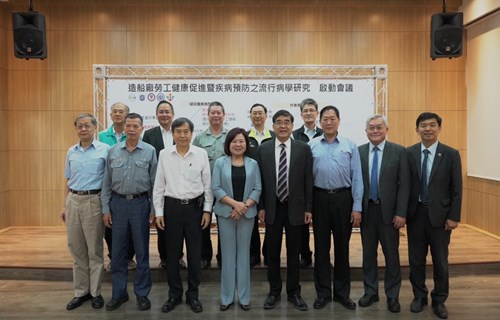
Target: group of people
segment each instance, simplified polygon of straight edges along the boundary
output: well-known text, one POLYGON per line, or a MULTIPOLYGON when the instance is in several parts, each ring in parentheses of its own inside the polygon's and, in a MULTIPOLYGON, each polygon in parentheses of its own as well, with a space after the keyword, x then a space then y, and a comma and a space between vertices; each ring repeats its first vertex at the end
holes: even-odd
POLYGON ((160 126, 146 131, 141 139, 143 128, 142 117, 119 103, 110 108, 114 127, 106 131, 117 140, 112 147, 93 138, 98 124, 91 114, 78 115, 74 123, 80 142, 69 149, 66 160, 67 196, 61 216, 68 228, 68 246, 74 258, 74 297, 66 307, 71 311, 91 299, 93 309, 105 306, 101 291, 104 228, 112 230, 110 252, 112 280, 112 298, 106 305, 107 311, 115 310, 128 300, 127 283, 129 262, 135 253, 137 268, 134 287, 138 310, 150 309, 149 293, 152 285, 149 264, 149 229, 154 223, 158 230, 158 248, 162 267, 166 269, 169 291, 162 312, 169 312, 182 302, 183 287, 179 270, 185 267, 183 245, 185 240, 189 286, 185 292, 186 302, 195 313, 203 310, 198 291, 201 269, 209 267, 213 253, 209 233, 213 211, 217 219, 219 236, 217 260, 221 268, 220 311, 226 311, 237 301, 242 310, 250 310, 250 268, 261 262, 258 222, 265 222, 265 235, 262 250, 270 288, 263 309, 273 309, 281 299, 282 285, 280 261, 283 234, 285 230, 287 266, 286 289, 287 299, 296 309, 304 311, 309 307, 301 296, 300 269, 312 264, 312 253, 309 246, 309 226, 312 222, 314 234, 314 280, 317 296, 312 307, 320 310, 333 300, 350 310, 357 307, 350 297, 349 243, 353 227, 360 227, 363 250, 363 272, 364 294, 358 301, 359 306, 367 307, 379 300, 377 250, 380 242, 386 263, 384 286, 389 312, 400 312, 399 293, 401 285, 399 250, 399 229, 407 225, 411 284, 414 296, 409 310, 419 313, 429 301, 426 283, 426 257, 430 247, 434 269, 434 288, 431 293, 432 308, 438 317, 447 318, 446 301, 449 289, 448 250, 451 233, 459 224, 462 197, 461 162, 458 151, 438 141, 442 120, 436 113, 423 112, 416 120, 416 131, 422 141, 408 148, 387 141, 388 123, 383 115, 372 115, 367 120, 365 129, 369 142, 358 147, 351 139, 339 135, 340 111, 330 104, 319 111, 317 102, 309 98, 301 101, 300 110, 304 125, 293 132, 294 116, 286 110, 278 110, 272 117, 272 130, 265 128, 267 109, 263 104, 254 104, 249 111, 253 127, 250 131, 239 128, 224 128, 225 109, 220 102, 211 102, 208 108, 209 127, 192 139, 194 126, 188 118, 174 118, 173 104, 161 100, 155 111, 160 126), (115 123, 113 113, 116 108, 124 110, 122 125, 115 123), (333 278, 330 254, 332 234, 334 243, 333 278))

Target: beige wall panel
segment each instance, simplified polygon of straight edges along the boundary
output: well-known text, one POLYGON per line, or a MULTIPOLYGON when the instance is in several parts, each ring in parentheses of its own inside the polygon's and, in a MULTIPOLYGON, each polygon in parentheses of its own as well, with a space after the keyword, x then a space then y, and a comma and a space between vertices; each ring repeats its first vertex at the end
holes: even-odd
POLYGON ((389 18, 385 14, 385 9, 383 6, 375 7, 372 6, 361 9, 352 11, 352 31, 357 32, 379 32, 384 31, 384 19, 389 18))
POLYGON ((109 5, 105 6, 101 5, 96 5, 98 6, 92 7, 93 11, 91 15, 92 19, 90 20, 91 24, 91 30, 102 31, 123 31, 127 30, 127 11, 124 7, 117 5, 109 5))
MULTIPOLYGON (((51 150, 52 146, 52 112, 30 111, 10 111, 8 114, 9 124, 9 150, 13 152, 16 151, 20 151, 51 150)), ((13 172, 18 172, 13 169, 13 172)))
POLYGON ((8 89, 7 72, 4 68, 0 68, 0 110, 5 110, 7 109, 8 95, 8 89))
POLYGON ((50 98, 49 109, 54 110, 71 110, 76 106, 73 106, 75 87, 75 81, 73 72, 69 71, 51 71, 48 72, 50 79, 50 91, 49 89, 50 98))
MULTIPOLYGON (((127 64, 127 33, 123 31, 108 31, 104 32, 94 32, 82 36, 87 37, 91 37, 92 47, 91 45, 92 50, 89 55, 95 59, 88 61, 79 54, 78 53, 78 58, 75 58, 83 68, 79 69, 82 70, 92 70, 92 64, 127 64)), ((82 48, 83 52, 88 51, 84 48, 82 48)))
POLYGON ((388 110, 420 110, 425 104, 425 72, 420 71, 406 72, 393 72, 389 66, 388 83, 388 110))
POLYGON ((277 15, 278 9, 274 7, 234 6, 214 6, 214 7, 203 9, 203 31, 208 32, 235 31, 276 31, 277 27, 277 15))
POLYGON ((65 110, 72 110, 75 114, 83 112, 93 113, 93 75, 92 71, 73 71, 74 81, 74 89, 73 94, 74 102, 65 110))
MULTIPOLYGON (((58 111, 51 112, 51 123, 52 131, 51 135, 52 137, 51 144, 52 148, 50 149, 54 152, 58 151, 57 152, 61 151, 66 152, 69 147, 74 144, 78 143, 78 137, 75 131, 74 126, 74 119, 80 114, 85 112, 81 111, 74 111, 66 111, 56 112, 58 111)), ((93 113, 88 111, 84 113, 93 113)))
MULTIPOLYGON (((426 36, 424 32, 386 32, 385 34, 384 51, 386 55, 384 59, 388 65, 389 71, 413 71, 424 70, 426 63, 426 53, 423 43, 425 40, 426 36)), ((378 50, 376 46, 373 50, 378 50)))
MULTIPOLYGON (((9 191, 9 174, 10 170, 9 163, 9 152, 4 149, 0 149, 0 175, 1 179, 0 184, 0 193, 6 192, 9 191)), ((0 211, 5 209, 4 207, 0 207, 0 211)))
POLYGON ((425 105, 428 111, 441 110, 454 110, 461 111, 466 110, 466 97, 465 76, 464 72, 426 72, 426 101, 425 105))
POLYGON ((13 171, 9 176, 10 191, 25 191, 50 190, 51 182, 53 178, 52 167, 51 163, 52 159, 51 155, 51 151, 39 151, 29 150, 25 151, 9 151, 9 168, 13 171))
POLYGON ((387 56, 386 50, 384 44, 386 40, 386 33, 382 32, 353 32, 351 41, 352 45, 352 49, 351 53, 352 57, 351 64, 360 64, 364 65, 369 64, 386 64, 387 62, 386 58, 387 56))
MULTIPOLYGON (((335 30, 332 25, 334 20, 333 13, 335 9, 324 7, 314 7, 311 6, 307 7, 291 7, 280 9, 278 11, 278 30, 288 32, 301 32, 324 31, 330 31, 335 30)), ((341 21, 341 23, 337 20, 335 26, 340 27, 342 26, 346 28, 341 30, 348 30, 349 24, 348 15, 345 15, 341 21)), ((340 18, 337 14, 335 18, 340 18)))
POLYGON ((203 63, 203 32, 149 32, 149 57, 147 58, 148 64, 187 64, 198 65, 203 63))
MULTIPOLYGON (((7 41, 13 41, 12 38, 12 32, 7 32, 4 28, 0 28, 0 69, 6 69, 7 67, 7 54, 8 54, 6 45, 7 41)), ((0 16, 1 18, 3 16, 0 10, 0 16)), ((9 52, 9 54, 14 54, 11 52, 9 52)))
MULTIPOLYGON (((7 150, 8 150, 8 138, 10 134, 9 131, 8 111, 0 108, 0 119, 4 119, 4 125, 0 126, 0 152, 7 150)), ((2 184, 1 179, 0 180, 0 184, 2 184)), ((3 72, 1 71, 0 71, 1 74, 3 72)))
MULTIPOLYGON (((10 201, 12 209, 10 212, 12 224, 12 226, 36 226, 59 225, 59 214, 62 208, 60 204, 57 209, 52 207, 52 197, 53 191, 26 191, 10 191, 10 201)), ((61 193, 63 192, 59 191, 57 192, 61 193)))
POLYGON ((289 64, 293 65, 300 64, 325 64, 329 65, 336 64, 349 64, 352 54, 350 49, 352 43, 348 34, 340 32, 322 32, 318 33, 310 32, 280 32, 278 35, 278 63, 284 65, 289 64))
POLYGON ((386 31, 409 32, 423 31, 427 30, 430 23, 431 16, 426 14, 425 8, 414 7, 410 6, 397 6, 393 7, 386 7, 384 13, 383 30, 386 31))
POLYGON ((404 143, 404 138, 405 128, 409 126, 405 122, 404 111, 393 111, 389 109, 387 116, 389 124, 388 139, 393 142, 406 146, 404 143))
POLYGON ((218 49, 218 54, 222 56, 222 64, 243 64, 256 65, 260 64, 267 65, 271 64, 276 65, 278 61, 277 34, 273 32, 223 32, 223 46, 218 49))
POLYGON ((10 71, 8 74, 8 93, 9 91, 8 108, 11 110, 43 110, 50 109, 50 94, 49 73, 42 71, 10 71))
POLYGON ((74 35, 72 31, 47 31, 47 49, 48 57, 47 59, 48 63, 47 68, 50 70, 70 70, 74 67, 73 57, 74 47, 74 35))
MULTIPOLYGON (((65 164, 66 157, 68 149, 74 144, 78 143, 78 139, 74 139, 71 144, 67 146, 66 150, 62 151, 55 151, 50 154, 51 160, 51 168, 52 176, 50 188, 47 190, 64 190, 66 184, 66 180, 64 176, 65 164)), ((62 206, 62 201, 61 204, 62 206)))
POLYGON ((127 48, 126 53, 127 59, 126 64, 146 64, 148 63, 147 59, 150 53, 149 51, 151 47, 150 44, 149 32, 142 31, 140 32, 127 32, 127 48))
POLYGON ((103 5, 102 0, 100 5, 92 6, 88 4, 86 5, 70 4, 63 6, 51 6, 49 10, 42 10, 42 8, 37 8, 46 15, 47 25, 48 30, 57 30, 61 31, 66 30, 121 30, 125 31, 126 27, 127 17, 126 10, 122 7, 118 5, 103 5))
POLYGON ((224 47, 224 32, 203 32, 203 64, 210 65, 225 64, 223 52, 222 51, 224 47))
POLYGON ((0 229, 6 228, 7 227, 12 226, 12 214, 9 209, 10 207, 10 192, 3 191, 5 192, 0 192, 0 229))

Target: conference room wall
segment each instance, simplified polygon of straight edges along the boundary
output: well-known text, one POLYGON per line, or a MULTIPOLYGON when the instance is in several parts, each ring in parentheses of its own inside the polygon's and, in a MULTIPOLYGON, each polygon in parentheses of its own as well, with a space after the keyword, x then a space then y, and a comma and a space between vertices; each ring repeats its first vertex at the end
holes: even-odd
MULTIPOLYGON (((0 205, 0 229, 10 225, 9 204, 9 189, 7 176, 8 174, 8 167, 7 122, 7 60, 6 56, 7 49, 5 45, 7 40, 7 30, 5 19, 0 19, 0 118, 4 122, 0 126, 0 205)), ((0 6, 0 17, 4 17, 7 11, 5 6, 0 6)))
MULTIPOLYGON (((466 139, 465 58, 431 60, 429 56, 430 15, 441 11, 440 1, 397 1, 393 0, 325 1, 207 1, 134 1, 130 0, 110 1, 49 0, 36 3, 35 9, 46 14, 47 24, 48 60, 28 60, 14 59, 9 11, 26 10, 25 1, 14 0, 7 3, 0 3, 1 21, 7 21, 1 40, 6 51, 7 102, 3 111, 8 122, 5 154, 2 158, 8 168, 8 182, 5 187, 9 201, 7 207, 2 207, 2 215, 7 209, 10 225, 57 225, 64 196, 64 159, 68 147, 77 141, 72 122, 77 113, 92 111, 92 64, 180 64, 203 65, 227 64, 278 65, 316 64, 388 64, 388 76, 390 140, 406 145, 419 141, 414 125, 417 114, 426 110, 438 112, 445 119, 441 141, 460 149, 465 161, 466 139)), ((447 1, 449 11, 457 10, 460 0, 447 1)), ((349 106, 339 106, 341 111, 349 106)))

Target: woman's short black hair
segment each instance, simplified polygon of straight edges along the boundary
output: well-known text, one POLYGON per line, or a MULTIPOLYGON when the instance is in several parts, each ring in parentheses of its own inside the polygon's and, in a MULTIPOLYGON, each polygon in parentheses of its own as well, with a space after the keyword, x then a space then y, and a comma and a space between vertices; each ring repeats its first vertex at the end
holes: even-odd
POLYGON ((246 156, 248 155, 250 148, 249 140, 248 135, 245 129, 237 127, 232 129, 227 133, 226 139, 224 145, 224 151, 226 155, 231 156, 230 148, 230 144, 235 138, 238 134, 242 134, 245 140, 246 144, 246 148, 244 154, 246 156))

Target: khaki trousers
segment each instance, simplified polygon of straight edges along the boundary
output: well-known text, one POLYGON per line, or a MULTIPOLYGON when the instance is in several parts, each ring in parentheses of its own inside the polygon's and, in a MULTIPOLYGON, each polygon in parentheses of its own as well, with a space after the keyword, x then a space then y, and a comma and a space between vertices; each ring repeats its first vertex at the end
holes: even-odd
POLYGON ((90 195, 79 195, 70 193, 67 199, 66 225, 67 227, 68 247, 74 260, 73 267, 73 286, 76 297, 80 297, 89 293, 94 297, 101 295, 101 286, 103 274, 103 239, 104 227, 100 199, 100 194, 90 195))

